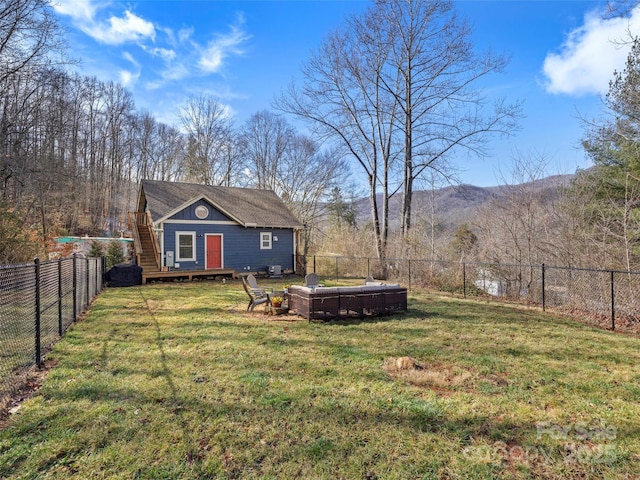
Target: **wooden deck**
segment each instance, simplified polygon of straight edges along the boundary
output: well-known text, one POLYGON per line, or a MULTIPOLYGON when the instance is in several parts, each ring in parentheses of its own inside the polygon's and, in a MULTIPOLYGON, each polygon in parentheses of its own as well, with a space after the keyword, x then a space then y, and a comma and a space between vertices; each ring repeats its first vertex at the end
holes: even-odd
POLYGON ((161 280, 184 279, 191 281, 195 278, 222 276, 231 276, 236 279, 236 271, 233 269, 209 269, 207 270, 180 270, 145 272, 143 269, 142 280, 142 284, 146 284, 148 280, 161 280))

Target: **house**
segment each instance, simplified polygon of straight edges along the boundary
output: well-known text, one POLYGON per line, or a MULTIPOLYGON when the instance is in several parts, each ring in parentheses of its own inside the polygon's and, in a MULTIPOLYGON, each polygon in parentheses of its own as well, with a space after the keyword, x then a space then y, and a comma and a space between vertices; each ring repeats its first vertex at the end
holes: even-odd
POLYGON ((184 276, 190 279, 196 276, 224 274, 272 273, 294 271, 298 242, 298 235, 303 226, 276 194, 269 190, 214 186, 189 183, 141 180, 136 211, 129 214, 130 229, 133 233, 135 254, 138 265, 143 266, 143 282, 150 278, 184 276))

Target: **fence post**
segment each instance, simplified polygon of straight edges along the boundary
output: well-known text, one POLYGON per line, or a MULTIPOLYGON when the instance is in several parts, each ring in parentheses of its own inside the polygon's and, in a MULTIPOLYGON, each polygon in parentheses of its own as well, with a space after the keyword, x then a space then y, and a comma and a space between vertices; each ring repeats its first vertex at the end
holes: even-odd
POLYGON ((35 269, 35 362, 39 369, 41 366, 41 321, 40 288, 40 261, 37 257, 34 259, 35 269))
POLYGON ((463 298, 466 298, 466 262, 463 262, 463 298))
POLYGON ((314 254, 313 259, 313 273, 316 273, 316 257, 314 254))
POLYGON ((62 316, 63 316, 62 302, 63 298, 62 279, 62 259, 58 259, 58 330, 59 336, 63 336, 63 320, 62 316))
POLYGON ((339 257, 337 256, 335 257, 336 275, 336 282, 339 282, 339 272, 338 261, 339 257))
POLYGON ((85 306, 88 306, 90 303, 90 273, 89 262, 89 258, 85 258, 85 268, 86 272, 85 276, 86 294, 86 302, 85 306))
POLYGON ((367 257, 367 277, 370 276, 370 259, 371 258, 367 257))
POLYGON ((614 273, 613 269, 610 273, 610 278, 611 300, 611 325, 612 331, 615 330, 615 312, 614 291, 614 273))
POLYGON ((77 320, 77 257, 75 252, 73 255, 73 272, 72 277, 73 299, 73 321, 77 320))
POLYGON ((541 285, 542 289, 541 296, 542 310, 545 311, 545 306, 546 308, 545 301, 545 265, 546 264, 542 263, 541 268, 541 285))

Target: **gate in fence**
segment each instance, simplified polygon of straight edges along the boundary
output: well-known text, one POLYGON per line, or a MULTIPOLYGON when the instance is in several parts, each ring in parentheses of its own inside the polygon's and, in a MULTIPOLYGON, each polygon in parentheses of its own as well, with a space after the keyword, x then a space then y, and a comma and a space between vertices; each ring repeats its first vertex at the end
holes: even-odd
POLYGON ((18 388, 21 375, 34 365, 42 366, 44 355, 88 306, 93 298, 103 289, 103 278, 106 264, 104 258, 79 258, 75 257, 41 262, 38 258, 31 264, 0 266, 0 397, 5 398, 18 388))

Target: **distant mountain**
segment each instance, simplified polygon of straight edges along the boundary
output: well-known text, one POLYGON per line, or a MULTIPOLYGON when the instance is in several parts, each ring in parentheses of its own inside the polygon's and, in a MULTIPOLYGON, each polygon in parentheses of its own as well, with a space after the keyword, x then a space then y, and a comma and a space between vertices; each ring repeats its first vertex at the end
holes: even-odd
MULTIPOLYGON (((477 221, 478 212, 493 198, 507 195, 510 189, 519 187, 523 185, 510 185, 486 187, 480 187, 464 184, 454 186, 449 186, 432 191, 415 191, 413 195, 413 214, 414 222, 418 222, 421 217, 427 218, 431 215, 433 202, 435 209, 435 213, 445 225, 453 228, 465 222, 477 221)), ((560 187, 568 185, 574 175, 554 175, 530 183, 536 193, 546 201, 550 201, 558 197, 560 187)), ((389 204, 389 214, 391 228, 399 227, 401 207, 401 194, 391 197, 389 204)), ((360 226, 371 220, 369 199, 363 198, 356 201, 357 222, 360 226)))

